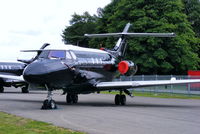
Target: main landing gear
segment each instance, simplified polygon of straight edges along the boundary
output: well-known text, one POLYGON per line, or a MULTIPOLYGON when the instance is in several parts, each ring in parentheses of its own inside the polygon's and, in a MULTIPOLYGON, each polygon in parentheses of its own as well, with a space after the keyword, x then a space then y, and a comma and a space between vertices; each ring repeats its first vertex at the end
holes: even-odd
POLYGON ((79 95, 75 94, 68 93, 66 96, 66 102, 69 104, 75 103, 74 104, 78 103, 78 96, 79 95))
POLYGON ((124 94, 125 93, 131 97, 133 97, 129 91, 127 90, 125 90, 121 91, 123 90, 120 90, 120 94, 117 94, 115 97, 115 105, 126 105, 126 97, 123 93, 123 92, 124 91, 124 94))
POLYGON ((56 109, 57 107, 56 102, 52 99, 53 95, 52 90, 51 88, 50 90, 46 84, 45 86, 48 91, 47 99, 44 100, 43 105, 41 109, 47 110, 48 109, 56 109))
POLYGON ((126 103, 126 96, 124 95, 117 94, 115 97, 115 105, 125 105, 126 103))
POLYGON ((21 90, 22 93, 29 93, 28 86, 27 84, 26 86, 22 87, 21 90))

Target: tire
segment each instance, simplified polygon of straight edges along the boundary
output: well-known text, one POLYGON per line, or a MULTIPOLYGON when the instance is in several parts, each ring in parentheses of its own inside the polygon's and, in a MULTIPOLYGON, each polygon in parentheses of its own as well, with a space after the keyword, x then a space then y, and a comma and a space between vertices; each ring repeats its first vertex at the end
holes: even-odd
POLYGON ((71 94, 67 94, 66 97, 66 101, 69 105, 70 104, 73 102, 72 99, 72 95, 71 94))
POLYGON ((120 97, 120 101, 121 105, 126 105, 126 96, 125 95, 121 95, 120 97))
POLYGON ((120 105, 120 95, 118 93, 115 97, 115 105, 120 105))
POLYGON ((48 104, 49 109, 57 109, 57 106, 55 101, 54 100, 50 100, 50 102, 48 104))
POLYGON ((23 87, 21 88, 22 92, 23 93, 29 93, 29 91, 27 87, 23 87))
POLYGON ((2 86, 0 86, 0 93, 3 93, 4 91, 4 87, 2 86))
POLYGON ((48 99, 47 99, 43 101, 43 104, 41 109, 48 109, 48 99))
POLYGON ((78 95, 74 94, 75 95, 71 95, 72 101, 74 104, 78 103, 78 95))
POLYGON ((47 110, 48 109, 56 109, 57 107, 56 102, 53 100, 48 101, 48 99, 46 99, 45 101, 44 99, 43 105, 41 109, 47 110))

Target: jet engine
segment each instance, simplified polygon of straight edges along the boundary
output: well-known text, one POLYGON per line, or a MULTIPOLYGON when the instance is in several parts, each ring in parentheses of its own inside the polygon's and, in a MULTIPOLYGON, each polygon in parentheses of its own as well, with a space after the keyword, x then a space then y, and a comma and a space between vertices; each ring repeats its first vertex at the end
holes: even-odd
POLYGON ((134 75, 137 71, 137 65, 131 61, 121 61, 118 65, 118 70, 120 73, 120 74, 128 76, 134 75))

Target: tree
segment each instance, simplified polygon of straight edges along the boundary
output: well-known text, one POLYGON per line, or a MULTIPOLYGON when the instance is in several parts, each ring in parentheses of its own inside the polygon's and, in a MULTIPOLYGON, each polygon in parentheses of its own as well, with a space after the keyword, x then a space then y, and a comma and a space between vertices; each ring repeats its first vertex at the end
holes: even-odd
POLYGON ((185 12, 188 17, 189 22, 192 24, 193 29, 199 38, 200 36, 200 1, 198 0, 183 0, 183 2, 185 6, 185 12))
MULTIPOLYGON (((190 23, 188 22, 186 14, 184 12, 184 3, 180 0, 143 0, 114 0, 103 9, 103 13, 100 19, 98 19, 98 24, 97 31, 102 33, 103 32, 117 32, 121 31, 127 22, 131 22, 133 25, 132 31, 137 32, 174 32, 178 35, 174 38, 139 38, 129 39, 128 43, 129 47, 126 58, 135 61, 138 65, 140 69, 138 74, 186 74, 189 69, 198 69, 199 57, 195 52, 198 51, 198 41, 192 28, 190 23)), ((104 43, 107 47, 112 47, 109 45, 114 43, 114 41, 108 39, 108 41, 104 43)), ((95 41, 91 41, 89 46, 94 46, 95 41)), ((95 46, 98 47, 98 45, 95 46)))
POLYGON ((62 36, 65 43, 66 44, 72 44, 76 45, 83 46, 87 47, 88 43, 88 39, 84 37, 84 34, 87 33, 91 33, 95 32, 96 22, 97 16, 93 15, 92 17, 88 12, 86 12, 82 14, 84 15, 79 15, 75 13, 76 14, 72 15, 72 19, 70 21, 70 25, 72 26, 67 26, 64 30, 62 36))
MULTIPOLYGON (((198 39, 197 44, 199 45, 195 46, 199 48, 200 46, 200 1, 198 0, 183 0, 184 5, 185 9, 184 7, 185 11, 184 9, 186 15, 187 15, 188 20, 191 24, 191 25, 193 28, 194 32, 195 32, 198 39)), ((193 48, 198 51, 195 52, 198 53, 199 57, 200 55, 199 49, 197 49, 193 48)))
POLYGON ((99 47, 99 44, 103 44, 106 48, 112 48, 116 40, 114 38, 100 39, 96 39, 88 40, 84 38, 72 38, 68 36, 73 36, 77 37, 81 36, 85 33, 97 33, 118 32, 122 31, 125 25, 129 22, 133 25, 130 31, 135 32, 158 32, 162 33, 169 32, 175 32, 177 36, 174 38, 130 38, 128 42, 129 47, 127 51, 126 59, 134 61, 139 67, 139 74, 186 74, 189 69, 195 70, 199 68, 199 59, 198 55, 199 51, 199 45, 200 39, 197 38, 198 34, 199 26, 199 21, 196 17, 196 13, 197 11, 199 16, 199 8, 198 6, 199 2, 195 5, 194 3, 198 0, 113 0, 106 7, 102 9, 98 9, 98 16, 90 16, 87 12, 82 15, 73 14, 72 19, 70 22, 71 26, 67 27, 63 32, 63 39, 67 42, 75 44, 77 40, 86 47, 88 42, 90 47, 99 47), (192 2, 194 7, 192 9, 190 6, 192 2))

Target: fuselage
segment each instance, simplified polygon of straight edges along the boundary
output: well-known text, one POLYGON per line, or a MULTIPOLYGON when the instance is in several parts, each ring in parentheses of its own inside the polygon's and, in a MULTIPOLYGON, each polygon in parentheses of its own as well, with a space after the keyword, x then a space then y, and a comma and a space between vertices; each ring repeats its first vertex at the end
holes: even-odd
POLYGON ((104 81, 111 81, 114 77, 115 73, 117 69, 116 64, 119 61, 114 56, 107 52, 102 50, 93 49, 85 48, 69 45, 65 45, 64 48, 58 48, 54 49, 52 48, 43 50, 39 56, 38 59, 33 62, 25 67, 23 75, 25 80, 29 83, 46 84, 50 87, 56 89, 74 90, 78 88, 81 92, 81 88, 86 88, 93 85, 97 82, 104 81))
POLYGON ((14 62, 0 62, 0 74, 6 74, 19 75, 17 76, 22 75, 25 65, 24 63, 14 62))
MULTIPOLYGON (((3 75, 7 75, 18 76, 22 75, 24 68, 26 65, 24 63, 16 62, 0 62, 0 74, 3 75)), ((23 82, 17 82, 13 83, 14 80, 12 79, 4 78, 0 78, 0 87, 4 87, 4 86, 8 87, 12 86, 19 87, 17 86, 25 85, 25 83, 23 82)))

